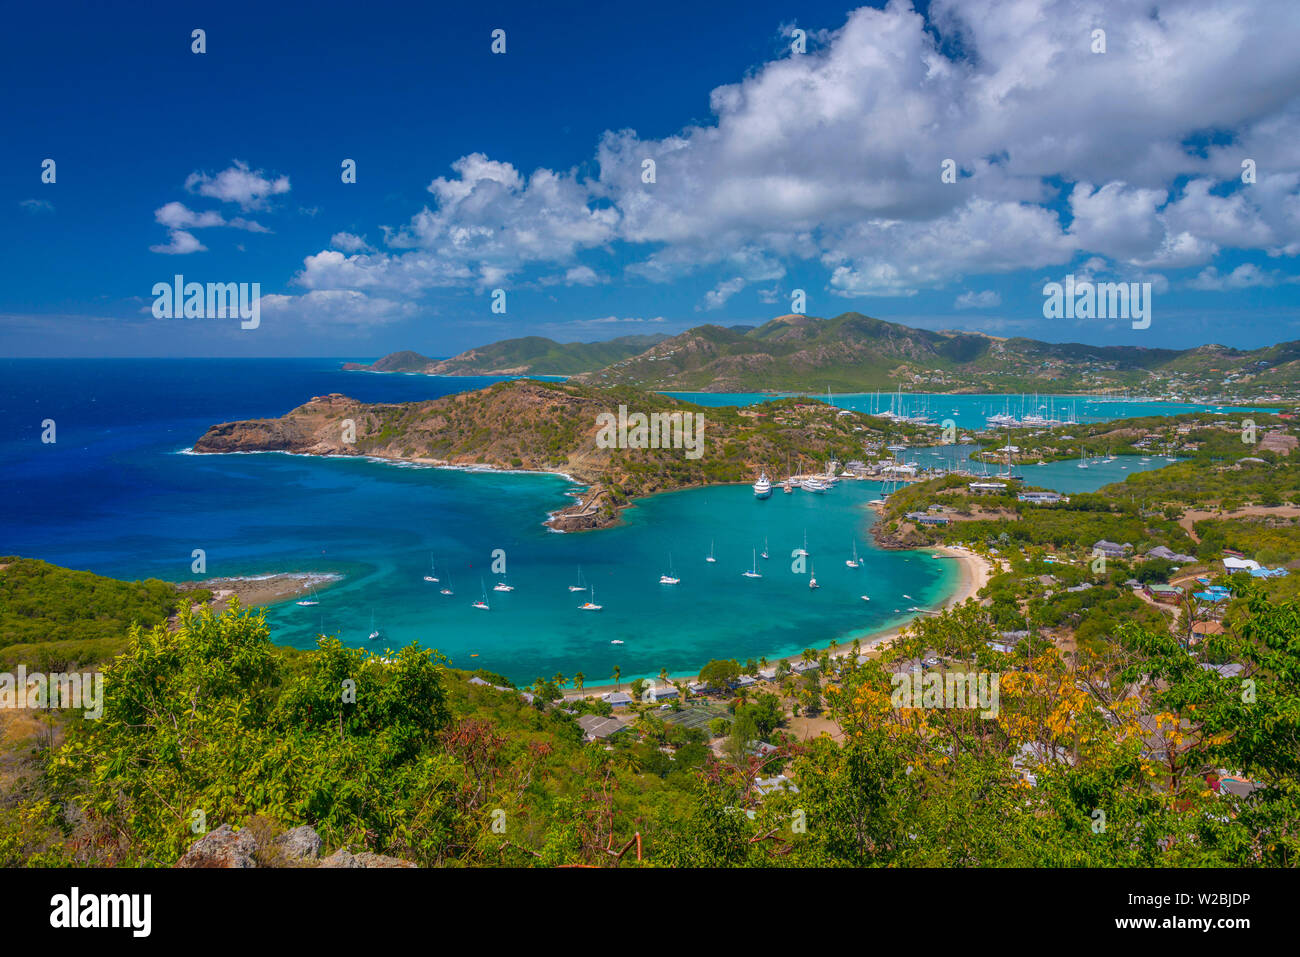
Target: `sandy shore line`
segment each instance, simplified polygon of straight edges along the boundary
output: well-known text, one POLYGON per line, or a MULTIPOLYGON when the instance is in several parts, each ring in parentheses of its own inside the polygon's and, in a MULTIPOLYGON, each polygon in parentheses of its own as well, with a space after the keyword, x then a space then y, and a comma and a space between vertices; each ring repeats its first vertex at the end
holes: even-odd
MULTIPOLYGON (((958 605, 977 594, 989 582, 994 570, 990 561, 962 546, 931 546, 923 550, 954 560, 958 563, 958 580, 956 589, 943 604, 944 609, 958 605)), ((851 635, 837 641, 837 650, 831 657, 838 658, 850 654, 852 643, 855 638, 860 642, 861 653, 876 656, 899 636, 908 625, 923 613, 919 613, 907 623, 882 629, 862 635, 851 635)), ((617 689, 613 683, 597 685, 585 684, 581 693, 574 690, 565 691, 565 700, 594 697, 617 690, 625 690, 630 683, 630 679, 621 681, 617 689)), ((775 667, 781 660, 791 665, 801 660, 800 654, 783 658, 768 659, 768 667, 775 667)), ((818 652, 829 648, 829 641, 813 646, 818 652)), ((685 679, 677 678, 673 680, 697 680, 698 674, 685 679)))
POLYGON ((209 579, 204 581, 178 583, 177 587, 183 591, 207 588, 213 595, 211 605, 214 611, 225 611, 232 597, 237 597, 242 607, 267 606, 307 594, 314 588, 319 590, 342 580, 342 576, 330 573, 303 572, 299 573, 285 573, 262 576, 245 576, 209 579))

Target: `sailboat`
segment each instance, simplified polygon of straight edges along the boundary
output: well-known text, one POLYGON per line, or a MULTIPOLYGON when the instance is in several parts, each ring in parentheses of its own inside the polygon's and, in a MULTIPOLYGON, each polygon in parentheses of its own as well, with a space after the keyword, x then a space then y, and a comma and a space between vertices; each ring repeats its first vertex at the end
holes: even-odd
POLYGON ((1081 453, 1081 458, 1079 462, 1076 467, 1080 469, 1088 469, 1089 467, 1086 457, 1086 451, 1081 453))
POLYGON ((676 585, 680 583, 680 579, 674 576, 673 571, 671 553, 669 556, 669 562, 670 566, 669 573, 661 575, 658 583, 665 585, 676 585))
POLYGON ((588 611, 600 611, 602 606, 594 602, 594 586, 592 586, 589 595, 589 600, 583 604, 579 606, 579 610, 588 611))
POLYGON ((744 577, 751 578, 760 578, 762 577, 761 573, 758 573, 756 569, 757 557, 757 553, 755 549, 752 562, 751 569, 743 573, 744 577))
POLYGON ((710 552, 709 556, 706 558, 706 562, 711 563, 715 563, 716 559, 714 553, 714 544, 711 540, 711 545, 710 552))
POLYGON ((431 555, 431 570, 430 574, 424 576, 424 581, 432 583, 438 583, 439 579, 436 575, 436 566, 431 555))
POLYGON ((765 560, 769 559, 770 557, 768 549, 768 542, 765 536, 765 543, 763 552, 761 553, 761 557, 765 560))
POLYGON ((860 562, 856 550, 856 542, 853 543, 853 557, 845 562, 846 566, 850 568, 860 568, 860 562))
POLYGON ((587 590, 585 584, 582 584, 583 579, 580 566, 578 567, 578 578, 579 584, 574 585, 572 584, 568 586, 569 592, 573 593, 587 590))
POLYGON ((494 585, 494 591, 503 592, 510 592, 514 590, 514 586, 508 584, 504 575, 502 580, 494 585))
POLYGON ((372 641, 379 640, 382 636, 380 630, 375 625, 374 613, 372 609, 372 627, 368 639, 372 641))
POLYGON ((815 565, 811 569, 808 589, 816 589, 820 587, 815 577, 815 565))
POLYGON ((810 554, 807 548, 807 536, 805 528, 804 539, 804 544, 802 548, 796 549, 793 553, 795 557, 806 557, 810 554))
POLYGON ((490 607, 487 601, 486 588, 481 578, 482 594, 481 599, 476 601, 472 604, 472 607, 479 610, 490 610, 490 607))
POLYGON ((447 596, 452 596, 454 593, 451 586, 450 578, 440 590, 440 594, 447 596))
POLYGON ((297 605, 306 607, 319 605, 319 601, 314 586, 310 586, 311 595, 312 595, 311 599, 300 600, 296 602, 297 605))

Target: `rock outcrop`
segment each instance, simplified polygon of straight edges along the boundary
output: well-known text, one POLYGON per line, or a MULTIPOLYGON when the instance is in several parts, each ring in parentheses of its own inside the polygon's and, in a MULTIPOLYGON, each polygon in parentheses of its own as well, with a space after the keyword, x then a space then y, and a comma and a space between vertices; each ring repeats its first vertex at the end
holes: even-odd
POLYGON ((254 856, 257 849, 257 842, 252 832, 246 829, 236 831, 228 824, 223 824, 197 840, 175 865, 180 868, 253 868, 257 866, 254 856))
POLYGON ((181 868, 321 867, 326 868, 412 868, 418 865, 402 859, 366 851, 354 853, 342 847, 321 861, 322 838, 311 826, 302 825, 273 837, 266 832, 266 822, 256 817, 247 826, 236 831, 230 824, 224 824, 198 839, 174 866, 181 868), (257 835, 258 827, 263 837, 260 843, 257 835))

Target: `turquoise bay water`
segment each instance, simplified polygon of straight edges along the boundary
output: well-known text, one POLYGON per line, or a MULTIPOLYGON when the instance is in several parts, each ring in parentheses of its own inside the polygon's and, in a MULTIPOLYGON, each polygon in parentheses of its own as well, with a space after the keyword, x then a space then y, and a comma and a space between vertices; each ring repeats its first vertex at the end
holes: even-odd
MULTIPOLYGON (((1269 411, 1256 408, 1100 398, 1081 396, 1023 396, 1017 395, 904 393, 900 399, 896 394, 857 393, 853 394, 834 394, 831 399, 836 406, 869 414, 892 411, 907 415, 926 415, 935 426, 947 419, 953 419, 958 427, 964 429, 984 428, 989 415, 1008 413, 1019 415, 1037 413, 1045 415, 1054 410, 1057 417, 1063 419, 1073 413, 1077 422, 1088 423, 1144 416, 1167 416, 1195 412, 1269 411)), ((670 392, 665 394, 708 406, 746 405, 786 397, 789 393, 712 393, 670 392)), ((826 394, 810 394, 809 398, 825 400, 826 394)))
POLYGON ((279 560, 346 572, 344 583, 322 591, 320 607, 276 606, 270 615, 279 642, 308 647, 317 632, 338 633, 349 644, 398 647, 414 639, 447 653, 461 667, 481 666, 520 680, 582 670, 590 684, 610 679, 617 664, 623 677, 693 673, 709 658, 789 655, 831 639, 885 627, 910 617, 909 606, 934 607, 952 588, 955 564, 926 554, 880 551, 869 546, 867 501, 876 491, 864 483, 820 496, 779 493, 760 503, 746 485, 690 490, 657 496, 630 510, 620 527, 579 534, 554 534, 540 524, 547 511, 563 504, 568 483, 557 477, 450 472, 344 460, 310 461, 267 454, 244 468, 261 474, 258 483, 293 484, 296 499, 318 500, 335 492, 347 494, 346 521, 320 557, 279 560), (492 552, 503 550, 511 593, 493 591, 492 552), (812 567, 798 570, 790 551, 803 545, 806 528, 812 567), (568 585, 591 585, 599 613, 578 610, 590 594, 568 591, 568 585), (761 580, 743 577, 767 538, 771 560, 757 559, 761 580), (844 565, 855 543, 866 566, 854 571, 844 565), (367 643, 372 611, 385 640, 367 643), (671 561, 678 586, 657 584, 671 561), (421 580, 435 561, 439 584, 421 580), (473 609, 485 588, 490 611, 473 609), (808 589, 809 570, 815 570, 821 588, 808 589), (332 554, 348 555, 347 565, 330 565, 332 554), (449 581, 453 597, 439 594, 449 581))
MULTIPOLYGON (((1052 461, 1040 466, 1035 464, 1017 464, 1014 470, 1023 478, 1025 486, 1039 486, 1064 493, 1093 492, 1109 484, 1124 481, 1129 474, 1157 469, 1169 464, 1163 456, 1148 456, 1149 461, 1143 463, 1140 456, 1116 456, 1114 461, 1090 459, 1087 469, 1079 469, 1077 460, 1052 461)), ((1002 466, 991 462, 986 464, 968 458, 979 446, 960 444, 912 449, 899 454, 899 460, 925 467, 960 468, 973 469, 980 475, 992 480, 1002 466)))
MULTIPOLYGON (((321 591, 319 607, 280 604, 269 611, 274 641, 307 647, 320 631, 378 649, 418 641, 450 655, 457 666, 491 668, 519 681, 582 670, 591 684, 608 680, 617 664, 625 677, 692 673, 711 657, 774 657, 890 626, 911 617, 910 607, 936 607, 955 584, 955 563, 923 553, 887 552, 869 547, 867 500, 879 494, 877 483, 847 483, 822 497, 800 492, 755 502, 748 485, 691 490, 653 497, 625 513, 625 525, 596 532, 561 536, 542 527, 546 514, 566 504, 570 481, 558 476, 446 471, 353 459, 326 459, 275 454, 207 456, 181 454, 214 422, 282 414, 315 395, 339 391, 366 402, 430 399, 497 380, 342 373, 334 360, 0 360, 0 456, 7 488, 0 500, 0 554, 19 554, 122 578, 156 577, 171 581, 284 572, 334 572, 342 581, 321 591), (803 544, 805 530, 821 589, 809 591, 806 572, 792 570, 791 550, 803 544), (492 550, 504 549, 512 593, 493 592, 492 550), (568 592, 580 568, 603 611, 579 612, 586 595, 568 592), (422 580, 432 556, 456 593, 450 598, 422 580), (761 580, 741 577, 766 537, 772 558, 758 561, 761 580), (57 421, 57 443, 39 440, 46 417, 57 421), (866 567, 855 571, 844 567, 854 541, 866 567), (680 586, 659 586, 671 555, 680 586), (207 555, 203 574, 190 570, 195 548, 207 555), (372 613, 386 640, 368 643, 372 613), (471 608, 487 584, 490 612, 471 608), (718 562, 704 562, 712 545, 718 562)), ((1121 461, 1083 471, 1068 463, 1025 468, 1029 482, 1070 491, 1122 478, 1121 461)), ((1134 414, 1132 403, 1114 403, 1113 415, 1134 414)), ((979 397, 937 397, 939 403, 976 401, 979 397)), ((716 405, 732 396, 690 396, 716 405)))

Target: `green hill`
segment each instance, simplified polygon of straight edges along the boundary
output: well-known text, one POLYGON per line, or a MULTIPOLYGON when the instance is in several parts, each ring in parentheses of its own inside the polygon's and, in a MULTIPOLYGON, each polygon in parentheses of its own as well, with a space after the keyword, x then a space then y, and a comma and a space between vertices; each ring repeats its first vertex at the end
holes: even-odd
POLYGON ((560 343, 545 337, 533 336, 505 340, 467 351, 447 359, 433 359, 411 351, 402 351, 390 354, 370 365, 349 363, 344 366, 346 370, 415 373, 438 375, 569 375, 596 370, 649 349, 665 338, 661 335, 631 335, 594 343, 560 343))

